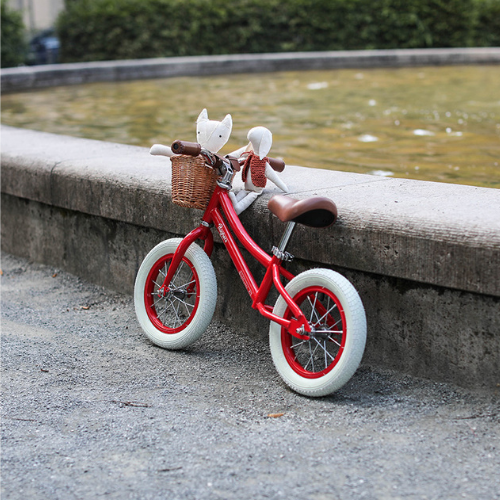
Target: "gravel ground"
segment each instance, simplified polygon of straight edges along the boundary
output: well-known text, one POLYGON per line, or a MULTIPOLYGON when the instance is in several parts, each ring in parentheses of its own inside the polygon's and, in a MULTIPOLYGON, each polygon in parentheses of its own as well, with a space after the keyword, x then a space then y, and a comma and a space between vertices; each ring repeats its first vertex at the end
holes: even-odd
POLYGON ((94 286, 62 271, 2 254, 2 494, 4 499, 215 499, 278 498, 297 499, 498 499, 500 495, 500 394, 475 393, 447 385, 362 366, 348 384, 333 396, 316 400, 300 397, 286 388, 274 370, 266 342, 214 323, 198 343, 183 352, 171 352, 155 347, 144 337, 136 321, 131 297, 94 286))

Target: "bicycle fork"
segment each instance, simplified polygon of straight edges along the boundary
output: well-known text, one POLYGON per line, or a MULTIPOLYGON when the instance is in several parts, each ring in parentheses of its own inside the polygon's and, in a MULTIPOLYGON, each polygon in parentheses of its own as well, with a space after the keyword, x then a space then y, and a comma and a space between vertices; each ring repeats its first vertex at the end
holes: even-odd
MULTIPOLYGON (((281 281, 281 276, 288 280, 294 279, 294 275, 282 267, 282 261, 291 261, 293 257, 286 251, 286 247, 295 227, 295 222, 289 222, 278 247, 273 247, 273 253, 272 257, 261 250, 245 232, 239 238, 256 259, 268 269, 260 286, 258 286, 235 241, 219 211, 215 210, 212 214, 214 222, 223 242, 227 249, 252 300, 252 308, 258 310, 260 314, 284 327, 292 336, 305 340, 309 340, 311 332, 311 325, 303 313, 286 290, 281 281), (286 319, 274 314, 272 306, 264 304, 273 283, 293 314, 291 319, 286 319)), ((169 286, 189 246, 198 239, 205 240, 204 250, 210 258, 213 248, 213 237, 209 223, 202 221, 201 225, 189 233, 180 243, 174 255, 162 285, 157 291, 158 295, 165 295, 170 291, 169 286)), ((236 227, 236 233, 243 231, 242 227, 236 227)))
MULTIPOLYGON (((163 282, 156 293, 160 296, 166 295, 169 289, 170 284, 187 250, 192 243, 198 239, 205 240, 204 250, 210 258, 213 248, 213 235, 208 224, 201 224, 199 227, 190 232, 181 242, 175 252, 163 282)), ((188 288, 187 292, 192 293, 188 288)), ((190 285, 191 289, 194 285, 190 285)))

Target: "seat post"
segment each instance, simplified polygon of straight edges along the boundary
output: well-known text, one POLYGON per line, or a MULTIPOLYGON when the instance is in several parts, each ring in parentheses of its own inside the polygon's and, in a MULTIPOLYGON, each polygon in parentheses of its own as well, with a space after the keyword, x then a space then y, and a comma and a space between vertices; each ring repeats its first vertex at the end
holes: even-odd
POLYGON ((278 250, 283 253, 286 251, 286 248, 294 230, 296 223, 293 221, 289 221, 286 226, 285 231, 282 237, 278 247, 278 250))
POLYGON ((287 252, 286 253, 286 248, 295 227, 296 223, 293 221, 289 221, 286 226, 285 231, 282 237, 278 247, 274 246, 272 249, 273 254, 282 261, 287 261, 289 262, 293 260, 293 255, 287 252))

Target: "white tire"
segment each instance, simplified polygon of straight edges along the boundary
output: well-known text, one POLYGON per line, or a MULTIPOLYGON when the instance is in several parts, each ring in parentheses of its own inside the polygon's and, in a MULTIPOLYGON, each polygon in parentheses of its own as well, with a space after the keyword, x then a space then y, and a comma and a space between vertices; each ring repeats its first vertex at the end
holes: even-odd
MULTIPOLYGON (((286 384, 298 393, 308 396, 318 397, 328 395, 342 387, 353 375, 361 362, 366 342, 366 316, 360 297, 350 282, 340 274, 328 269, 313 269, 297 275, 286 287, 287 291, 301 309, 315 332, 307 339, 300 339, 289 334, 285 328, 274 322, 270 323, 270 348, 273 361, 278 372, 286 384)), ((273 311, 276 315, 289 319, 293 317, 290 309, 281 295, 277 301, 273 311)))
POLYGON ((202 248, 194 243, 189 246, 170 284, 168 293, 163 297, 157 292, 161 286, 174 253, 182 239, 170 239, 160 243, 149 252, 141 265, 136 278, 134 293, 134 301, 137 318, 147 337, 156 345, 170 349, 181 349, 198 340, 207 328, 213 316, 217 297, 217 285, 214 270, 210 260, 202 248))

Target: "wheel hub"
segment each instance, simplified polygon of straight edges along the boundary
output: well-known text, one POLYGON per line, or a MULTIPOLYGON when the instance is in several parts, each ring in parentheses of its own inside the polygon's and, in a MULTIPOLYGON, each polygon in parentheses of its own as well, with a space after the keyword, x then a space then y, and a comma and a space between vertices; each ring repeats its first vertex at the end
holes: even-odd
POLYGON ((175 290, 169 292, 175 297, 182 300, 183 299, 185 299, 187 295, 187 290, 184 288, 178 288, 175 290))
POLYGON ((163 298, 168 299, 172 297, 172 296, 178 299, 183 300, 187 297, 188 293, 185 287, 180 287, 173 290, 169 288, 160 287, 156 292, 156 296, 160 299, 163 298))
POLYGON ((329 333, 318 330, 317 330, 313 327, 312 326, 311 337, 312 337, 323 340, 328 340, 330 335, 329 333))

